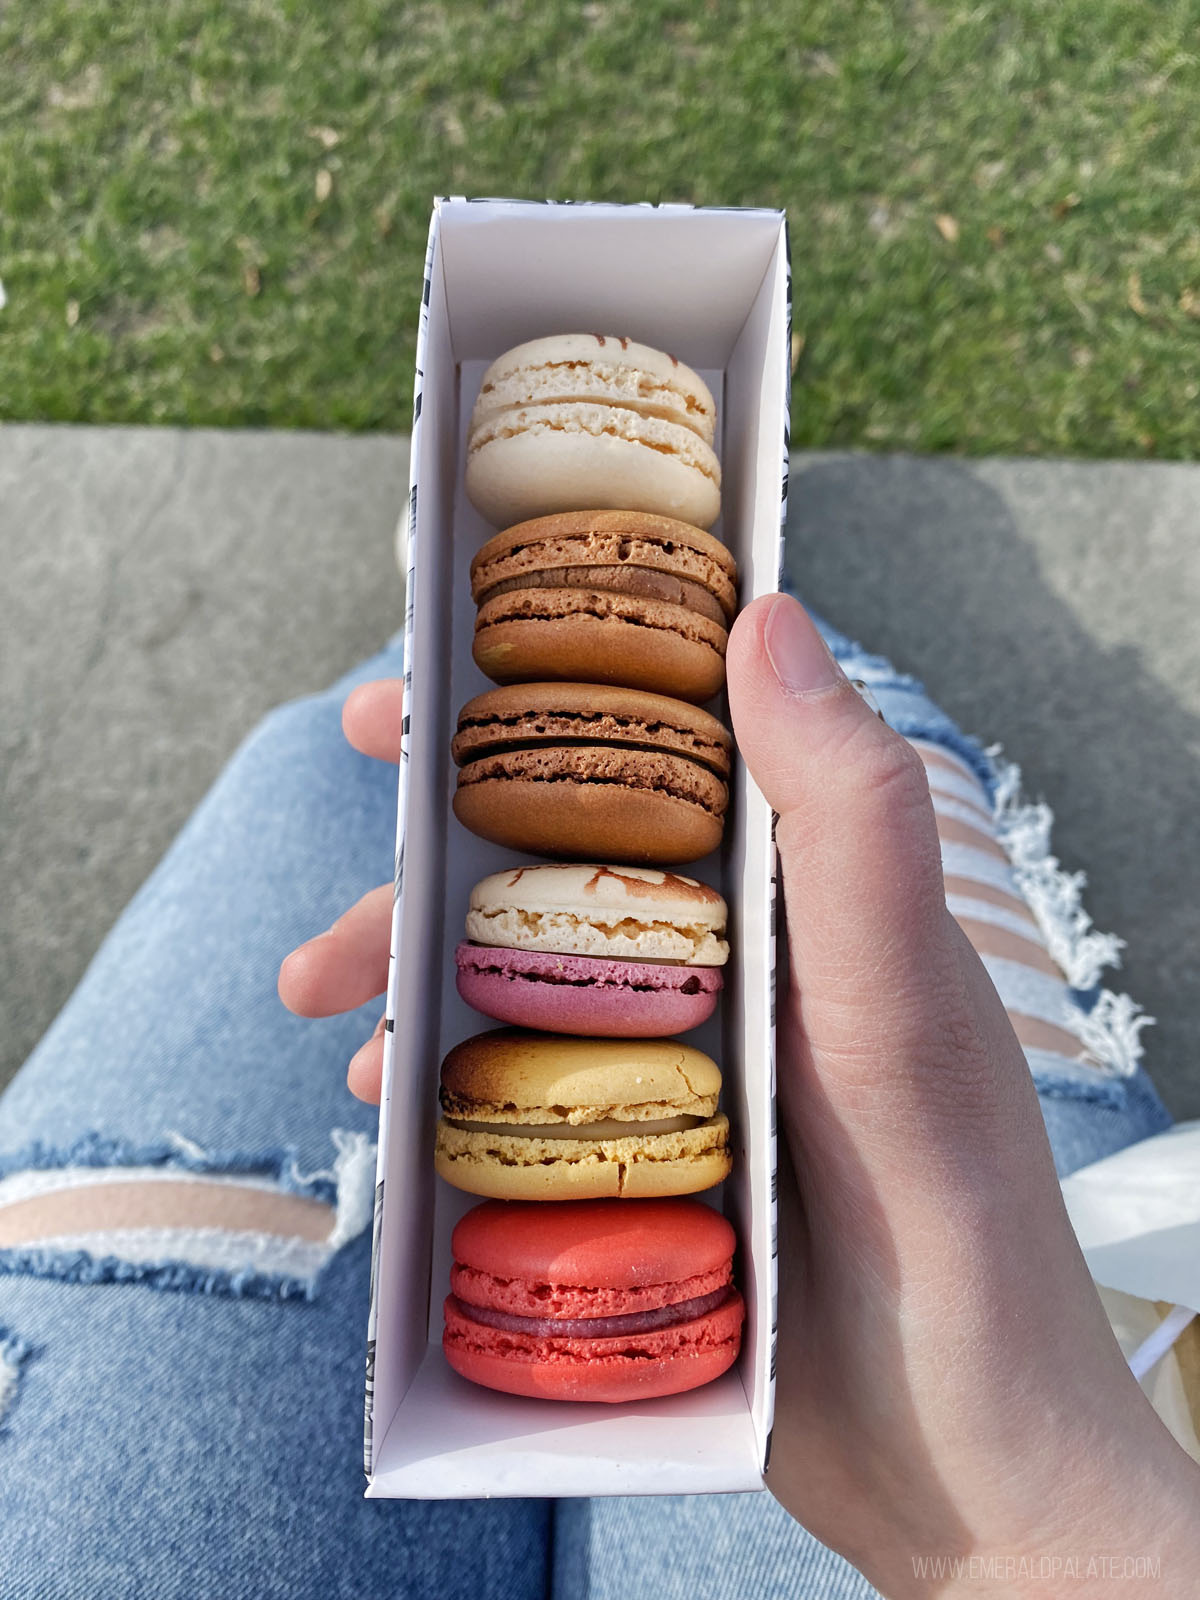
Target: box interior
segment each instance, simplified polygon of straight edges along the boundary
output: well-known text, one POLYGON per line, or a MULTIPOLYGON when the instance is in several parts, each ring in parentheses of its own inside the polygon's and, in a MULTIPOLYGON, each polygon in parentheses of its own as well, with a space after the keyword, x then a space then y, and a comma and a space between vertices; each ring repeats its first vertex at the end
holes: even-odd
POLYGON ((452 1225, 476 1200, 435 1179, 431 1165, 438 1065, 451 1044, 493 1025, 458 999, 453 960, 470 888, 480 877, 525 859, 469 834, 450 811, 456 773, 448 750, 459 706, 491 685, 471 659, 470 560, 492 531, 468 502, 462 488, 467 422, 485 365, 515 343, 547 333, 584 328, 621 333, 668 350, 701 372, 717 399, 724 516, 713 528, 739 561, 741 602, 777 587, 788 387, 786 245, 779 213, 449 201, 435 213, 418 355, 420 402, 414 434, 410 542, 407 771, 401 772, 401 848, 388 1006, 389 1033, 380 1129, 382 1204, 376 1227, 370 1495, 415 1497, 690 1492, 760 1488, 771 1422, 774 1352, 774 857, 768 808, 738 762, 722 851, 683 869, 719 887, 730 902, 732 953, 717 1019, 685 1037, 719 1061, 734 1135, 734 1174, 722 1188, 700 1197, 729 1213, 739 1233, 738 1278, 747 1300, 748 1320, 740 1364, 720 1381, 688 1394, 627 1406, 588 1406, 515 1399, 470 1385, 450 1371, 440 1354, 441 1304, 448 1284, 452 1225))

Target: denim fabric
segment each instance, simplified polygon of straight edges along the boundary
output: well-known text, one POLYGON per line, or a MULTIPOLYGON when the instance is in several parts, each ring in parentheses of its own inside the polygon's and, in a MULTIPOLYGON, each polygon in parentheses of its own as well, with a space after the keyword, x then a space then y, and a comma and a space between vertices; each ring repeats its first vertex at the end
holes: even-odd
MULTIPOLYGON (((1106 1076, 1087 1066, 1059 1067, 1048 1070, 1034 1069, 1034 1077, 1059 1176, 1063 1176, 1130 1143, 1164 1130, 1172 1121, 1143 1068, 1126 1077, 1106 1076)), ((962 732, 929 697, 917 679, 897 672, 886 659, 869 653, 819 617, 817 624, 846 674, 867 683, 889 725, 908 737, 938 744, 965 760, 992 796, 996 786, 996 764, 979 742, 962 732)), ((1098 989, 1086 994, 1072 993, 1085 1010, 1095 1000, 1098 989)))
POLYGON ((812 615, 836 659, 850 677, 860 680, 869 686, 889 725, 906 737, 924 739, 941 744, 964 759, 991 793, 994 777, 993 765, 979 742, 965 733, 927 696, 922 685, 912 676, 899 672, 886 658, 872 654, 821 618, 812 615))
MULTIPOLYGON (((271 1597, 541 1600, 546 1591, 551 1509, 541 1502, 387 1505, 362 1499, 361 1422, 370 1243, 368 1231, 332 1258, 311 1301, 271 1302, 242 1293, 179 1294, 113 1281, 78 1285, 0 1268, 0 1324, 27 1347, 16 1398, 0 1431, 0 1594, 7 1600, 193 1600, 202 1595, 271 1597)), ((274 994, 278 963, 295 944, 326 927, 350 902, 392 874, 396 773, 349 750, 340 732, 340 705, 354 683, 401 671, 398 641, 326 694, 276 710, 246 742, 108 938, 64 1010, 0 1102, 0 1172, 64 1159, 167 1160, 185 1170, 256 1171, 281 1178, 330 1168, 332 1128, 374 1132, 376 1113, 348 1095, 344 1063, 371 1030, 382 1006, 315 1023, 290 1016, 274 994)))
POLYGON ((0 1278, 1 1315, 32 1344, 19 1393, 0 1438, 0 1592, 6 1600, 382 1600, 397 1595, 409 1600, 544 1600, 551 1519, 547 1503, 521 1501, 425 1502, 396 1505, 364 1500, 361 1461, 363 1358, 370 1242, 365 1234, 334 1258, 312 1303, 164 1292, 112 1282, 87 1287, 28 1276, 0 1278))
MULTIPOLYGON (((0 1355, 22 1356, 20 1386, 0 1431, 0 1586, 6 1600, 124 1600, 220 1594, 322 1600, 338 1597, 614 1597, 621 1594, 860 1597, 873 1592, 860 1576, 804 1533, 767 1495, 580 1502, 379 1503, 363 1501, 359 1456, 369 1237, 363 1234, 336 1254, 308 1298, 291 1298, 297 1284, 206 1282, 203 1295, 114 1281, 69 1282, 0 1252, 0 1355)), ((109 937, 68 1004, 0 1103, 0 1172, 80 1160, 157 1161, 193 1170, 260 1171, 308 1193, 326 1193, 332 1131, 372 1132, 375 1116, 344 1088, 345 1060, 371 1031, 379 1006, 318 1023, 292 1018, 274 996, 278 962, 296 943, 327 926, 347 904, 392 874, 395 772, 350 751, 340 735, 340 705, 353 684, 402 670, 398 640, 326 693, 279 709, 250 737, 109 937)), ((1105 1102, 1060 1091, 1042 1101, 1059 1165, 1064 1172, 1167 1125, 1168 1116, 1140 1071, 1105 1102)), ((989 783, 988 758, 908 681, 829 630, 832 645, 852 675, 866 678, 893 725, 956 750, 989 783)))

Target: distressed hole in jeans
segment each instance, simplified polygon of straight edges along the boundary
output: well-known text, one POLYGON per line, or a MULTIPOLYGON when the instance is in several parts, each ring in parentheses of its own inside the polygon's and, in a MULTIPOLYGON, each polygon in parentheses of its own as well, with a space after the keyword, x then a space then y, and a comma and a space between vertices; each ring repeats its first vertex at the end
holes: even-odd
POLYGON ((209 1152, 179 1134, 169 1134, 161 1145, 134 1147, 93 1133, 63 1151, 37 1146, 0 1161, 0 1274, 24 1273, 82 1283, 136 1282, 163 1289, 277 1299, 312 1298, 321 1270, 340 1247, 363 1232, 371 1220, 376 1148, 364 1133, 332 1130, 334 1158, 329 1168, 301 1174, 293 1151, 277 1149, 252 1154, 209 1152))
POLYGON ((32 1353, 31 1347, 11 1330, 0 1325, 0 1437, 4 1433, 6 1420, 16 1401, 24 1362, 32 1353))

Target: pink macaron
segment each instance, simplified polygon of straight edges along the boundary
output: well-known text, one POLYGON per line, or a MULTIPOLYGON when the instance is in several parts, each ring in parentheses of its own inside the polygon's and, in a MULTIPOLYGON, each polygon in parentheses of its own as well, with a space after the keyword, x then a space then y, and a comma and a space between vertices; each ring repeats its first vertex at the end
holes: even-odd
POLYGON ((450 1367, 472 1382, 513 1394, 579 1402, 634 1402, 685 1391, 717 1379, 737 1359, 746 1309, 733 1281, 734 1230, 718 1212, 693 1200, 670 1199, 567 1201, 552 1205, 493 1200, 467 1213, 453 1230, 451 1292, 445 1302, 443 1349, 450 1367))
POLYGON ((494 874, 477 884, 471 894, 466 929, 468 936, 456 949, 457 985, 461 997, 483 1014, 517 1026, 545 1031, 603 1037, 665 1037, 697 1027, 712 1016, 723 981, 720 969, 728 957, 725 901, 707 885, 662 869, 566 864, 528 866, 494 874))

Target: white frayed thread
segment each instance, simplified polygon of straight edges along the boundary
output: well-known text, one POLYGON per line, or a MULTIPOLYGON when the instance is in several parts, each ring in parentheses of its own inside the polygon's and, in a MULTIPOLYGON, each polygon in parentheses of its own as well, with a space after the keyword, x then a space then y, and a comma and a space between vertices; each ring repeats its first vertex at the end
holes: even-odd
MULTIPOLYGON (((335 1225, 325 1245, 331 1252, 358 1236, 372 1222, 377 1148, 366 1134, 336 1128, 331 1131, 331 1138, 337 1152, 333 1167, 302 1175, 295 1163, 290 1164, 289 1178, 298 1186, 309 1186, 321 1180, 334 1185, 336 1196, 335 1225)), ((208 1159, 208 1154, 202 1146, 174 1129, 166 1133, 167 1141, 183 1155, 193 1159, 208 1159)))
MULTIPOLYGON (((1095 986, 1104 967, 1119 967, 1124 941, 1117 936, 1096 931, 1081 899, 1087 876, 1083 872, 1067 873, 1050 850, 1053 814, 1046 802, 1025 803, 1020 794, 1021 772, 1015 763, 997 761, 993 819, 998 837, 1009 857, 1017 885, 1035 917, 1050 953, 1073 988, 1085 990, 1095 986)), ((999 748, 993 747, 987 754, 996 760, 999 748)))
POLYGON ((0 1339, 0 1426, 2 1426, 16 1399, 21 1377, 21 1366, 29 1353, 29 1347, 24 1340, 12 1336, 0 1339))
MULTIPOLYGON (((999 745, 986 751, 995 768, 993 819, 998 838, 1010 860, 1016 886, 1034 916, 1049 951, 1072 989, 1087 990, 1097 985, 1103 968, 1119 967, 1124 941, 1114 935, 1099 932, 1081 903, 1086 874, 1065 872, 1051 850, 1052 810, 1045 802, 1031 803, 1022 800, 1020 767, 1002 759, 999 745)), ((1070 1001, 1070 1027, 1102 1069, 1119 1076, 1132 1076, 1142 1058, 1141 1029, 1155 1022, 1127 995, 1103 989, 1089 1012, 1070 1001)))
POLYGON ((225 1227, 159 1227, 147 1226, 60 1233, 37 1240, 37 1248, 63 1255, 85 1254, 95 1259, 116 1258, 125 1263, 150 1267, 169 1261, 207 1272, 220 1272, 232 1275, 256 1273, 303 1282, 312 1282, 333 1254, 329 1239, 315 1241, 284 1235, 225 1227))
POLYGON ((190 1159, 203 1160, 208 1159, 208 1153, 200 1144, 175 1130, 168 1130, 165 1135, 166 1140, 180 1154, 190 1159))
POLYGON ((330 1133, 337 1153, 333 1167, 302 1176, 293 1165, 291 1176, 296 1183, 307 1185, 321 1180, 334 1183, 336 1192, 335 1226, 325 1244, 331 1251, 339 1248, 362 1233, 372 1221, 377 1151, 375 1145, 366 1134, 335 1128, 330 1133))
POLYGON ((1126 994, 1103 989, 1092 1009, 1087 1012, 1076 1006, 1073 1028, 1090 1054, 1116 1074, 1123 1076, 1133 1076, 1144 1052, 1139 1037, 1142 1028, 1153 1024, 1156 1019, 1146 1013, 1126 994))

